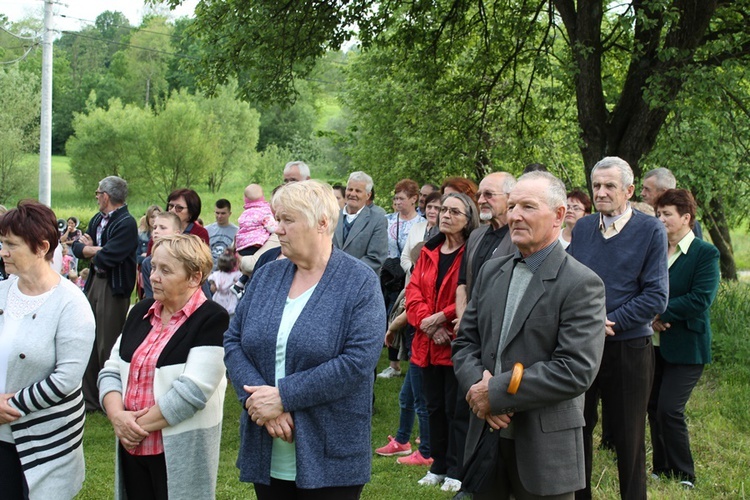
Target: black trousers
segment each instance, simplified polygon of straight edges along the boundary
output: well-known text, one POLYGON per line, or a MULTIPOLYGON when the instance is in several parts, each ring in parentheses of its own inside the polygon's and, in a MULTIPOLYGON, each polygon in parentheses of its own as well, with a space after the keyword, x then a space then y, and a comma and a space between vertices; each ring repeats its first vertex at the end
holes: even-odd
POLYGON ((429 416, 431 456, 434 460, 430 470, 433 474, 445 474, 450 478, 461 479, 461 465, 458 461, 458 447, 455 425, 456 400, 458 389, 458 384, 452 366, 429 366, 423 369, 423 391, 429 416))
POLYGON ((651 431, 651 439, 653 451, 653 472, 689 481, 695 482, 695 469, 690 447, 688 430, 684 412, 692 391, 703 373, 704 365, 698 364, 676 364, 670 363, 662 358, 658 347, 655 347, 655 376, 648 408, 648 415, 651 431))
POLYGON ((600 369, 594 383, 586 393, 584 412, 585 419, 584 436, 584 445, 586 476, 586 488, 576 492, 576 499, 592 499, 591 485, 593 450, 593 431, 598 419, 597 409, 599 396, 601 394, 602 406, 613 433, 612 437, 617 456, 618 472, 621 498, 629 500, 646 500, 645 431, 647 409, 654 373, 654 353, 650 336, 627 340, 606 342, 600 369))
POLYGON ((166 463, 164 454, 148 456, 134 456, 129 453, 118 443, 123 481, 128 498, 142 500, 168 500, 166 463))
POLYGON ((557 495, 541 496, 530 493, 523 485, 520 479, 516 457, 515 445, 515 441, 511 439, 501 438, 498 446, 500 446, 493 485, 490 491, 483 493, 472 493, 473 500, 506 500, 511 498, 511 494, 516 500, 572 500, 575 496, 573 492, 557 495))
POLYGON ((28 500, 28 488, 18 453, 15 444, 0 441, 0 497, 9 500, 28 500))
POLYGON ((364 485, 341 487, 330 487, 314 489, 302 489, 297 487, 295 482, 271 478, 270 485, 265 485, 254 483, 254 487, 258 500, 359 500, 364 485))

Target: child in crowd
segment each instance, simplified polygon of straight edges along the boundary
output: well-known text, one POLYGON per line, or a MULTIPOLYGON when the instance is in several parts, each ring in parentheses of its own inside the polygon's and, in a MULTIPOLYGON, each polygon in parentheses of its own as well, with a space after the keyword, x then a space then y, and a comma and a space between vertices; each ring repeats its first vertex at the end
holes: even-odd
POLYGON ((80 273, 79 277, 77 281, 77 285, 83 290, 85 288, 86 282, 89 276, 89 268, 84 268, 80 273))
MULTIPOLYGON (((162 237, 182 233, 181 226, 181 222, 179 218, 175 213, 169 212, 161 212, 156 216, 152 233, 152 237, 155 242, 162 237)), ((144 297, 149 298, 153 297, 153 291, 150 279, 151 267, 151 254, 143 260, 141 267, 141 284, 143 288, 144 297)))
POLYGON ((211 289, 213 295, 212 299, 225 308, 231 317, 233 316, 238 302, 238 297, 231 290, 232 286, 241 278, 242 274, 237 268, 237 259, 233 252, 228 251, 218 257, 217 270, 211 273, 208 278, 211 289))
POLYGON ((69 248, 67 243, 61 242, 62 256, 62 265, 60 275, 67 276, 70 271, 75 269, 75 259, 69 253, 69 248))
MULTIPOLYGON (((240 256, 254 255, 266 242, 275 231, 277 227, 270 205, 265 199, 262 187, 257 184, 250 184, 245 188, 244 195, 245 200, 244 209, 238 220, 239 229, 235 238, 235 246, 240 256)), ((243 292, 245 285, 250 278, 244 274, 231 290, 240 297, 243 292)))

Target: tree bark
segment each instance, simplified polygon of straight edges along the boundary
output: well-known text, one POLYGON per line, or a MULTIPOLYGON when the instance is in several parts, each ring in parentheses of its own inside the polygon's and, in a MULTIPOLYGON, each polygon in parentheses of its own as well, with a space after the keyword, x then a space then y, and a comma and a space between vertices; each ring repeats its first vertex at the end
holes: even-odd
POLYGON ((720 266, 722 278, 735 281, 738 279, 730 233, 723 206, 721 199, 715 198, 704 209, 704 221, 706 224, 713 243, 720 252, 720 266))

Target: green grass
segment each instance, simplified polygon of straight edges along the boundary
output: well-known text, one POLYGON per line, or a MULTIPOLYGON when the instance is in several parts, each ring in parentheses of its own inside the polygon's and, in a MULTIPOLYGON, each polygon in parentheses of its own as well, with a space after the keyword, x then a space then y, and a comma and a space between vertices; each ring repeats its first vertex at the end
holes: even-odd
MULTIPOLYGON (((695 490, 686 493, 672 481, 649 482, 649 497, 656 499, 688 499, 745 498, 750 484, 748 465, 750 461, 750 361, 750 283, 723 284, 712 311, 714 363, 707 368, 688 405, 687 412, 692 446, 697 469, 698 483, 695 490)), ((87 418, 84 441, 87 474, 83 489, 77 498, 95 500, 113 497, 115 440, 110 424, 103 415, 93 415, 87 418)), ((427 469, 398 466, 393 458, 373 456, 372 481, 364 488, 363 499, 387 500, 404 498, 447 499, 453 496, 436 488, 421 488, 416 483, 427 469)), ((234 463, 239 449, 238 430, 239 409, 230 388, 226 400, 217 493, 217 499, 241 499, 254 498, 251 485, 240 483, 234 463)), ((53 208, 60 218, 75 215, 85 221, 95 213, 96 207, 93 193, 84 196, 77 192, 69 175, 67 157, 53 157, 52 168, 53 208)), ((398 425, 398 394, 403 378, 376 380, 377 411, 372 421, 372 450, 385 444, 387 435, 395 433, 398 425)), ((616 466, 611 453, 598 451, 594 458, 594 498, 619 499, 616 466)), ((203 214, 205 223, 213 222, 212 201, 223 196, 233 202, 235 219, 241 213, 242 192, 246 184, 253 181, 239 173, 227 181, 219 194, 197 189, 204 202, 203 214)), ((750 238, 744 230, 731 232, 738 268, 750 269, 750 238)), ((153 200, 132 199, 129 203, 131 211, 138 218, 153 200)), ((37 182, 35 178, 21 197, 37 198, 37 182)), ((384 369, 388 362, 384 352, 378 370, 384 369)), ((650 465, 650 447, 647 440, 647 460, 650 465)), ((269 194, 271 186, 264 186, 269 194)))

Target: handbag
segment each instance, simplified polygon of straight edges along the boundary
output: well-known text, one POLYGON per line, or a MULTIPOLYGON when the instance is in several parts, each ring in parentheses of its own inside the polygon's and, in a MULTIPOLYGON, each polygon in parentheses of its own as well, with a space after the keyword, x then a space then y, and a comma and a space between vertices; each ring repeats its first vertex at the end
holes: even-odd
POLYGON ((485 423, 477 445, 469 458, 465 461, 464 468, 464 477, 462 483, 462 489, 471 493, 482 493, 487 492, 492 488, 495 476, 496 466, 499 454, 499 446, 500 432, 492 428, 486 423, 485 423))
POLYGON ((400 263, 401 247, 399 243, 399 216, 397 213, 396 230, 396 243, 399 256, 392 258, 387 258, 382 265, 380 272, 380 281, 384 294, 389 293, 395 293, 400 291, 404 288, 406 275, 400 263))

